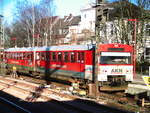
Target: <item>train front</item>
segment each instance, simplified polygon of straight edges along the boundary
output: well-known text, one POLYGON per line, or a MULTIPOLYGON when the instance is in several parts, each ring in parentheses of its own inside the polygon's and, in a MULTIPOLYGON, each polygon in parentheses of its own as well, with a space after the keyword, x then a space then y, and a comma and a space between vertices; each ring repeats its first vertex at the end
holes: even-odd
POLYGON ((99 84, 101 89, 99 90, 123 90, 127 88, 128 81, 129 82, 133 80, 133 64, 132 59, 133 61, 132 55, 133 57, 132 52, 133 54, 132 46, 127 45, 123 44, 103 44, 99 46, 99 67, 98 78, 99 84))

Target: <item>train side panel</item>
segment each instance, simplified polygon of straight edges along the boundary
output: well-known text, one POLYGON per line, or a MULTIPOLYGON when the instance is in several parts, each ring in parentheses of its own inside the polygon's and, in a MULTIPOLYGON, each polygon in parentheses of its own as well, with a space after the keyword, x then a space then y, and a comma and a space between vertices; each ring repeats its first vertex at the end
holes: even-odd
MULTIPOLYGON (((92 79, 92 72, 88 73, 90 72, 85 71, 85 66, 90 66, 91 69, 92 67, 92 51, 79 51, 75 50, 77 51, 51 51, 47 52, 47 54, 45 58, 39 58, 39 62, 38 60, 34 61, 36 62, 36 70, 42 73, 46 72, 49 76, 53 76, 54 74, 67 76, 69 77, 87 79, 92 79), (46 60, 47 57, 49 57, 50 58, 46 60), (86 76, 85 72, 86 74, 87 72, 88 76, 86 76), (88 59, 87 57, 88 55, 88 59)), ((37 51, 36 54, 39 54, 44 53, 44 52, 37 51)))

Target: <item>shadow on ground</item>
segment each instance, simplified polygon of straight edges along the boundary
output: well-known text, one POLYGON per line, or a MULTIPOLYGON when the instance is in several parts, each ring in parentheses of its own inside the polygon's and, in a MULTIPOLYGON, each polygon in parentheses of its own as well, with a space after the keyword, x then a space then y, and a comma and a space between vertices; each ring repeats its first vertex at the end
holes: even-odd
MULTIPOLYGON (((52 100, 45 102, 29 102, 21 100, 20 99, 8 94, 3 92, 4 91, 0 91, 0 97, 3 97, 7 99, 28 110, 32 113, 132 113, 130 112, 123 111, 113 108, 102 105, 100 105, 92 101, 90 101, 78 99, 71 101, 65 101, 59 102, 61 101, 52 100), (76 106, 76 107, 72 107, 71 105, 76 106), (79 109, 77 108, 76 108, 78 105, 79 109), (82 109, 82 110, 80 109, 81 107, 82 109), (88 103, 88 107, 87 105, 88 103), (87 110, 89 111, 86 111, 87 110)), ((34 96, 32 97, 39 98, 35 96, 34 96)), ((38 96, 40 96, 39 94, 38 96)), ((5 113, 7 113, 6 111, 5 113)))

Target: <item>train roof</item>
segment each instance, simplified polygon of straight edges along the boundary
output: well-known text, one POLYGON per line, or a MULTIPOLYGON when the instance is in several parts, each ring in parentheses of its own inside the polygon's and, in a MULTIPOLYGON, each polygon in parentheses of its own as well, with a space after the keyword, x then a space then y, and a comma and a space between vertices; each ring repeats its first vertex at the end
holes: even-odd
POLYGON ((6 52, 13 51, 11 52, 22 51, 55 51, 70 50, 89 50, 93 48, 93 45, 63 45, 59 46, 52 46, 46 47, 48 46, 38 47, 32 47, 24 48, 26 47, 20 48, 11 48, 5 49, 6 52))

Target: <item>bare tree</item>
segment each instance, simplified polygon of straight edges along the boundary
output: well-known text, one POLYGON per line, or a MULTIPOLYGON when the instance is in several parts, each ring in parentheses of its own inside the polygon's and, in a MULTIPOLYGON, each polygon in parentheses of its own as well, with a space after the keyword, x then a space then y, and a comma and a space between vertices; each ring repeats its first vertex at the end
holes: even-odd
MULTIPOLYGON (((47 44, 43 42, 47 42, 43 39, 45 39, 45 35, 43 34, 49 33, 51 24, 52 23, 48 22, 48 18, 50 18, 53 14, 53 10, 50 9, 54 9, 53 2, 53 0, 42 0, 39 4, 35 4, 34 2, 28 0, 24 0, 22 1, 18 0, 17 3, 16 10, 17 8, 16 15, 18 17, 18 21, 17 19, 16 22, 17 24, 18 22, 23 25, 21 27, 20 29, 23 29, 25 37, 28 42, 28 46, 38 46, 39 42, 43 43, 40 46, 47 45, 47 44), (45 21, 45 22, 43 21, 44 19, 45 21), (45 27, 46 26, 48 27, 45 27)), ((19 36, 19 38, 23 38, 21 37, 19 36)))
MULTIPOLYGON (((133 33, 133 24, 132 22, 128 22, 128 19, 138 19, 139 23, 138 21, 138 26, 141 26, 137 29, 137 35, 138 33, 137 37, 138 35, 137 39, 137 43, 142 43, 143 34, 144 23, 147 21, 146 19, 150 14, 149 14, 145 11, 148 10, 148 6, 150 6, 149 1, 150 0, 136 0, 137 4, 138 5, 132 4, 130 0, 116 0, 116 1, 112 3, 112 5, 114 8, 115 9, 111 12, 110 16, 110 20, 117 20, 117 32, 115 33, 119 33, 117 35, 120 39, 121 42, 124 43, 130 44, 132 40, 132 36, 131 36, 133 33), (140 22, 142 18, 142 20, 144 21, 140 22), (138 32, 138 31, 142 31, 140 32, 138 32)), ((115 23, 116 25, 116 22, 115 23)))
POLYGON ((137 33, 136 37, 137 51, 139 54, 140 52, 144 46, 144 41, 145 43, 146 37, 144 35, 145 25, 148 23, 150 23, 150 5, 150 1, 148 0, 135 0, 136 5, 132 3, 131 4, 131 0, 117 0, 111 4, 114 8, 110 15, 110 20, 117 20, 113 22, 116 28, 115 33, 115 34, 118 38, 115 37, 116 40, 117 38, 117 42, 125 43, 128 44, 132 44, 134 39, 133 35, 134 33, 134 23, 130 21, 127 20, 129 19, 137 19, 138 21, 137 20, 136 35, 137 33))

